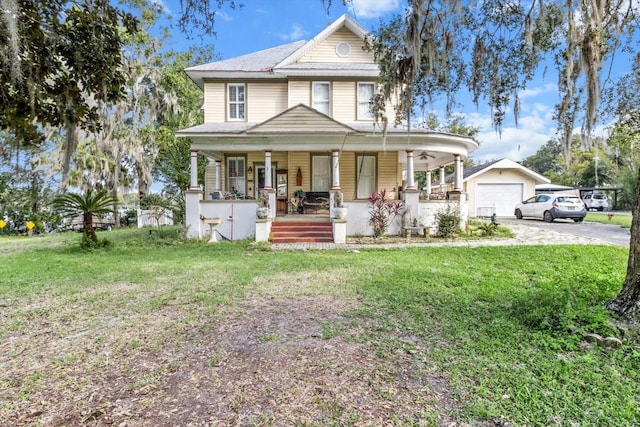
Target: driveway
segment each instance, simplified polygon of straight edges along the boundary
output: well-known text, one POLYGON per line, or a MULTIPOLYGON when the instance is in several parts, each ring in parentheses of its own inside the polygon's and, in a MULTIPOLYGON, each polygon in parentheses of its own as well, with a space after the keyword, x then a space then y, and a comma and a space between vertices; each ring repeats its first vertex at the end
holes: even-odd
POLYGON ((521 219, 523 220, 501 218, 500 222, 508 227, 513 224, 524 225, 553 232, 567 234, 582 238, 587 237, 595 239, 611 244, 629 248, 630 243, 630 230, 613 224, 605 224, 589 222, 576 223, 571 220, 556 219, 551 223, 533 219, 521 219))

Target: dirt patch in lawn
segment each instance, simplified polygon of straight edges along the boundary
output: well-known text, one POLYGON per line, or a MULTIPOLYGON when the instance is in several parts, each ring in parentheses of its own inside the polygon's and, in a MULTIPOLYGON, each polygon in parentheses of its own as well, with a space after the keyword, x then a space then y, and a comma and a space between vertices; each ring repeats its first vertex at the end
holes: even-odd
MULTIPOLYGON (((293 295, 282 297, 267 293, 257 294, 237 305, 220 307, 216 312, 182 302, 149 309, 141 307, 124 315, 104 304, 97 304, 95 291, 90 298, 74 308, 70 301, 53 298, 6 310, 0 317, 0 324, 5 332, 0 343, 0 425, 176 426, 315 425, 457 425, 447 415, 453 404, 447 378, 430 363, 426 346, 416 337, 376 333, 376 341, 371 341, 365 320, 348 314, 358 307, 358 300, 320 295, 293 295), (379 346, 380 339, 400 345, 379 346)), ((120 293, 129 286, 116 285, 120 293)))

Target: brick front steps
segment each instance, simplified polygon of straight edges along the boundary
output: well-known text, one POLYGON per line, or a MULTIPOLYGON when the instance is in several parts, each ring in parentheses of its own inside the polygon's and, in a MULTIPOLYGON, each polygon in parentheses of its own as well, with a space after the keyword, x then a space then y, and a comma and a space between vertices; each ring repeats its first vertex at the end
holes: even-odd
POLYGON ((328 218, 324 218, 317 220, 306 220, 302 219, 290 220, 278 218, 272 225, 271 231, 272 243, 303 243, 326 242, 334 242, 332 225, 328 218))

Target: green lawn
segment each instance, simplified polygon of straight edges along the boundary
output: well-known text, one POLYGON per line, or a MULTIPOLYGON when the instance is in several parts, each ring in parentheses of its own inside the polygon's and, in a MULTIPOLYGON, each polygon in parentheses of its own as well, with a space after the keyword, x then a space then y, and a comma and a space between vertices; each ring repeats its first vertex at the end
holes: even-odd
POLYGON ((586 217, 585 220, 590 222, 594 222, 608 224, 614 224, 619 225, 624 228, 631 228, 632 216, 628 215, 617 214, 614 212, 603 212, 601 213, 589 212, 586 217))
MULTIPOLYGON (((134 418, 147 416, 170 404, 159 398, 174 389, 178 377, 197 394, 175 393, 172 398, 198 402, 199 395, 215 389, 220 400, 233 388, 235 393, 226 402, 239 424, 276 425, 282 417, 298 425, 377 425, 371 411, 391 410, 377 414, 393 425, 442 425, 450 421, 525 426, 632 426, 640 423, 640 343, 623 336, 602 306, 617 294, 624 279, 628 250, 610 246, 437 247, 314 251, 272 251, 267 246, 246 242, 222 242, 211 245, 162 236, 149 237, 146 231, 122 230, 98 234, 114 242, 108 249, 84 253, 75 247, 78 234, 39 238, 0 238, 0 424, 5 424, 36 407, 38 412, 27 420, 37 425, 53 413, 77 413, 57 420, 61 426, 108 417, 117 425, 124 420, 104 391, 136 397, 128 410, 134 425, 179 424, 186 420, 167 410, 162 419, 134 418), (291 384, 301 389, 300 394, 259 402, 252 392, 252 380, 278 365, 262 366, 258 355, 286 353, 293 345, 297 349, 290 362, 304 365, 281 370, 297 373, 291 384), (227 363, 240 353, 230 342, 242 335, 229 333, 259 318, 260 335, 242 351, 262 349, 249 360, 258 365, 229 383, 212 381, 245 365, 227 363), (614 350, 585 343, 584 333, 626 338, 622 347, 614 350), (328 356, 334 347, 367 354, 346 367, 328 356), (302 336, 290 332, 311 327, 301 309, 321 313, 311 316, 321 329, 320 335, 302 336), (298 319, 286 334, 276 319, 298 319), (356 372, 352 379, 328 388, 322 387, 356 372), (334 375, 318 376, 318 369, 334 375)), ((276 390, 279 379, 270 375, 271 388, 261 394, 276 390)), ((202 421, 194 404, 190 421, 202 421)))

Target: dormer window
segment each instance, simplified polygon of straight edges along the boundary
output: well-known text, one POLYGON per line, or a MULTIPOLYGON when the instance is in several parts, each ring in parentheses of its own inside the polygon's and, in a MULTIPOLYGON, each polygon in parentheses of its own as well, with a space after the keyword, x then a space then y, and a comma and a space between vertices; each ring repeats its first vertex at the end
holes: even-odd
POLYGON ((313 82, 312 87, 312 107, 317 110, 327 115, 330 115, 330 82, 313 82))
POLYGON ((228 104, 228 120, 245 120, 245 85, 240 83, 240 84, 235 83, 233 84, 228 84, 227 88, 228 104))
POLYGON ((374 114, 372 110, 371 102, 374 96, 375 88, 375 83, 371 82, 358 82, 357 89, 358 106, 357 117, 358 120, 370 120, 374 119, 374 114))

